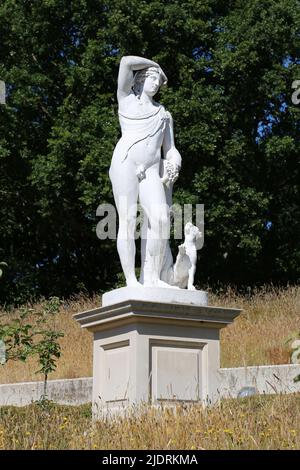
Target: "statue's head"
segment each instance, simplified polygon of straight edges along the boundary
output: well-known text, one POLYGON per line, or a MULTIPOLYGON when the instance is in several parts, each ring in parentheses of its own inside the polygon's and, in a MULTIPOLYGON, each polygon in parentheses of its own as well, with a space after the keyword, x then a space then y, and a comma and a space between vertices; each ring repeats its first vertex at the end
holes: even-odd
POLYGON ((133 90, 136 95, 141 95, 143 91, 150 96, 154 96, 159 90, 161 86, 167 83, 167 78, 161 68, 155 67, 148 67, 148 68, 140 70, 135 73, 133 86, 133 90))

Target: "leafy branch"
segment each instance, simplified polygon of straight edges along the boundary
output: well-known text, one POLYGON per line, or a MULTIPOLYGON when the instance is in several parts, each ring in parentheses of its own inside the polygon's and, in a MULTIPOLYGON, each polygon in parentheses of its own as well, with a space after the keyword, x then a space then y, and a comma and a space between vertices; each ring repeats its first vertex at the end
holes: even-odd
POLYGON ((4 324, 0 324, 0 340, 4 346, 4 352, 3 356, 0 360, 2 364, 10 360, 20 360, 24 362, 30 357, 34 356, 38 358, 40 368, 35 372, 44 374, 44 384, 43 397, 46 398, 48 375, 55 370, 57 366, 57 361, 61 355, 61 347, 58 340, 65 334, 48 325, 50 318, 56 315, 59 310, 60 300, 56 297, 51 297, 48 301, 44 303, 41 310, 37 310, 23 307, 20 312, 19 318, 4 324))

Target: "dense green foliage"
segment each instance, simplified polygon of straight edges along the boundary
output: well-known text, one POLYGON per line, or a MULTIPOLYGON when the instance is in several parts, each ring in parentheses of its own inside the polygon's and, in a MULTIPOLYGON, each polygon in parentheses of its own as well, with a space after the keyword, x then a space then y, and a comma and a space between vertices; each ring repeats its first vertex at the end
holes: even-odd
POLYGON ((0 259, 9 263, 0 285, 1 301, 21 301, 31 295, 68 295, 79 290, 104 290, 114 285, 121 270, 114 241, 99 241, 95 235, 98 203, 113 202, 108 173, 112 152, 120 133, 117 116, 116 85, 120 56, 130 54, 152 58, 161 64, 169 79, 168 86, 158 97, 174 116, 177 146, 183 157, 183 167, 175 191, 176 202, 205 203, 205 245, 199 256, 198 282, 233 282, 241 285, 268 281, 293 282, 299 280, 300 262, 299 236, 300 232, 299 146, 300 108, 291 102, 293 80, 300 79, 300 3, 295 0, 72 0, 2 0, 0 7, 0 78, 7 83, 7 104, 0 107, 0 259))

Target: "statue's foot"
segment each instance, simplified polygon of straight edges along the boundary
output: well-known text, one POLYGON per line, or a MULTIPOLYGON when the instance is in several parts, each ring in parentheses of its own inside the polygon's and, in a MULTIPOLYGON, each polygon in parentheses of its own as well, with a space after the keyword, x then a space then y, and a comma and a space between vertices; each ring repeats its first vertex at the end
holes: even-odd
POLYGON ((135 279, 131 280, 126 282, 127 287, 143 287, 143 285, 135 279))

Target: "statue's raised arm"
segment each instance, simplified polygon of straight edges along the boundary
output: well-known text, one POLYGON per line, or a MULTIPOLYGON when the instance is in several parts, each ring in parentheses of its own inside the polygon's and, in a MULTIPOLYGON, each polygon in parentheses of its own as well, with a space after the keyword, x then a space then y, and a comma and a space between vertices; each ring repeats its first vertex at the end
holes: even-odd
POLYGON ((164 81, 168 81, 165 75, 162 71, 159 65, 155 62, 151 60, 144 58, 136 56, 124 56, 121 60, 119 68, 117 97, 119 101, 130 94, 133 85, 134 77, 134 72, 140 70, 145 69, 149 67, 155 67, 159 69, 163 75, 164 81))

